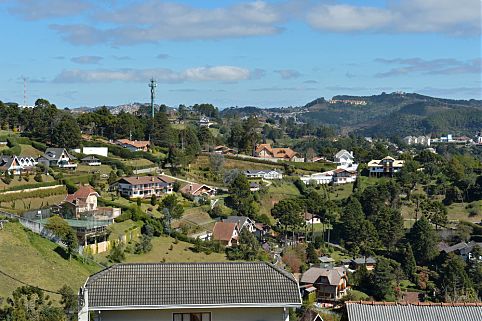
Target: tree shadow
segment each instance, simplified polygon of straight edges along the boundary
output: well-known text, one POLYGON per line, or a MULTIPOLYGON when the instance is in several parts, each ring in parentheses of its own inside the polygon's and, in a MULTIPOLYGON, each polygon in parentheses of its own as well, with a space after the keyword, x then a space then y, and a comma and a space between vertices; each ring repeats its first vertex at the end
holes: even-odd
POLYGON ((57 246, 54 250, 54 252, 55 252, 61 256, 62 258, 67 260, 69 259, 69 255, 66 250, 62 247, 61 246, 57 246))

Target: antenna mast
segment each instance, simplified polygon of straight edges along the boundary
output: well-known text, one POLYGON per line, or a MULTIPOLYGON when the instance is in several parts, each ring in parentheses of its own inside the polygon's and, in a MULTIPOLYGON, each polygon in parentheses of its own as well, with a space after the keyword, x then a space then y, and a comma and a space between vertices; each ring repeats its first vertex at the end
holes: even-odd
POLYGON ((154 107, 155 89, 157 85, 156 80, 155 82, 154 78, 151 78, 149 85, 149 86, 151 90, 151 114, 152 118, 154 118, 154 114, 155 112, 154 107))
POLYGON ((25 108, 27 105, 27 92, 26 85, 27 87, 26 82, 26 77, 23 77, 24 92, 23 99, 24 97, 24 101, 23 104, 25 108))

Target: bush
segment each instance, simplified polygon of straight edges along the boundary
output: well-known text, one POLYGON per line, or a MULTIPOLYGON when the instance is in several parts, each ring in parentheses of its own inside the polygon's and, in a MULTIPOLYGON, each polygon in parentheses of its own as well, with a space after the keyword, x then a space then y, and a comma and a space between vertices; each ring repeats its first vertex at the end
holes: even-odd
POLYGON ((20 199, 35 198, 42 198, 57 195, 65 194, 66 190, 64 186, 60 186, 50 189, 46 189, 27 192, 25 192, 19 191, 18 193, 0 194, 0 202, 4 202, 13 201, 20 199))
POLYGON ((38 173, 34 176, 34 180, 38 182, 42 182, 43 181, 42 174, 40 173, 38 173))
POLYGON ((43 143, 35 141, 32 141, 31 144, 33 148, 34 146, 34 148, 43 152, 47 149, 47 145, 43 143))

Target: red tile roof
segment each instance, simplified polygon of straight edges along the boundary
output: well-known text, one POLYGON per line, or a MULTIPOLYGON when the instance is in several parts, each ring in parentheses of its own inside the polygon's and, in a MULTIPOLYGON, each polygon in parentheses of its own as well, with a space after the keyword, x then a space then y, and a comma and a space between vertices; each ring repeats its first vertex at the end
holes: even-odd
POLYGON ((213 240, 225 241, 229 241, 233 238, 233 234, 235 229, 237 225, 237 223, 217 222, 216 223, 214 227, 212 236, 213 240))
POLYGON ((92 194, 97 194, 95 195, 99 196, 97 192, 89 185, 85 185, 87 186, 81 186, 74 194, 70 194, 66 197, 65 201, 70 202, 72 202, 76 200, 84 200, 92 194))

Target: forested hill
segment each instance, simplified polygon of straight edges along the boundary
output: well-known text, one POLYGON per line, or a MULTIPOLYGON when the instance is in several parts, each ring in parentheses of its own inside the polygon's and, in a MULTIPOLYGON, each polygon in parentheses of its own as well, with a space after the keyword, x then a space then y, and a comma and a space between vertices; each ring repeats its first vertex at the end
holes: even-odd
POLYGON ((334 96, 330 102, 322 98, 317 99, 304 106, 309 110, 300 116, 301 120, 321 123, 342 129, 346 132, 353 131, 369 136, 397 136, 401 137, 409 135, 431 134, 436 135, 450 132, 454 134, 464 134, 471 135, 482 128, 482 100, 456 100, 436 98, 413 93, 395 93, 387 94, 383 93, 379 95, 367 96, 352 96, 344 95, 334 96))

